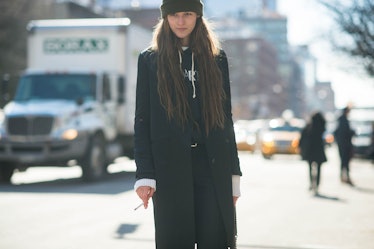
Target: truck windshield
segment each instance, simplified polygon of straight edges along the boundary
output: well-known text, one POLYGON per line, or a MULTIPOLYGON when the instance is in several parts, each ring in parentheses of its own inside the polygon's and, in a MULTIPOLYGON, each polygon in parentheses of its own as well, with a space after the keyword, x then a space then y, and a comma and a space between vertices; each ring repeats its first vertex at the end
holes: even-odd
POLYGON ((20 79, 19 85, 14 99, 17 101, 34 100, 49 99, 53 99, 76 100, 80 98, 85 101, 94 99, 96 95, 96 75, 80 74, 41 74, 39 75, 26 75, 20 79))

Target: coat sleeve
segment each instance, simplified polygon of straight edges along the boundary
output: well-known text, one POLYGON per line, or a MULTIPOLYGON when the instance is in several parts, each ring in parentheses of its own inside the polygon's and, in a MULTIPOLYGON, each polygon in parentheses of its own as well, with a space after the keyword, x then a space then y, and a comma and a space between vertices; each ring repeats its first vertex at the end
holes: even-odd
POLYGON ((155 172, 154 168, 151 144, 150 129, 150 88, 149 67, 145 55, 145 51, 139 55, 138 60, 138 72, 137 76, 136 99, 136 108, 135 112, 134 133, 135 131, 134 140, 134 152, 136 167, 136 178, 139 179, 147 178, 150 179, 155 179, 155 172))
POLYGON ((225 114, 227 118, 226 125, 225 129, 227 129, 229 133, 230 145, 232 160, 231 171, 233 175, 238 175, 242 176, 242 173, 240 169, 240 165, 239 161, 237 148, 233 124, 232 115, 231 96, 230 81, 228 63, 226 55, 222 49, 219 59, 219 63, 223 78, 223 85, 226 96, 225 103, 224 108, 225 106, 225 114))

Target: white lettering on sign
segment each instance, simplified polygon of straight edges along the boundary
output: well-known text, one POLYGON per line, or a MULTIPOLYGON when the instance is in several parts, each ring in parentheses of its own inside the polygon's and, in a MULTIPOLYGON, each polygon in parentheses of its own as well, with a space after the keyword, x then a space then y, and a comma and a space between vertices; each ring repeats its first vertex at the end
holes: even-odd
POLYGON ((105 38, 68 38, 64 39, 58 38, 52 38, 44 40, 43 47, 44 52, 48 54, 65 53, 97 53, 106 52, 109 47, 109 41, 105 38))

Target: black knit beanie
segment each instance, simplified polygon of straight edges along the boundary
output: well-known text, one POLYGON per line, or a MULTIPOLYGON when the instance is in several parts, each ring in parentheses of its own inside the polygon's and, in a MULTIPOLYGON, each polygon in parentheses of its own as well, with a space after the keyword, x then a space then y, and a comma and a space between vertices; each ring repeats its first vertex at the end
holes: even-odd
POLYGON ((203 15, 203 3, 199 0, 163 0, 162 4, 160 8, 161 12, 161 15, 164 19, 168 14, 172 14, 178 12, 185 12, 189 11, 194 12, 198 15, 201 16, 203 15))

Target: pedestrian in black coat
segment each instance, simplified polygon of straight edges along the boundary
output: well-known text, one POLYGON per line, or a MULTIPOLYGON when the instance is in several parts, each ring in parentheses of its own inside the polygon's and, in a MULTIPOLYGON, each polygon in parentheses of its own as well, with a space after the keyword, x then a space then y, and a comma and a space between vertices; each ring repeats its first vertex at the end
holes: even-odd
POLYGON ((139 55, 136 97, 135 132, 135 161, 137 167, 135 189, 147 209, 149 198, 153 199, 156 245, 157 249, 194 249, 196 244, 199 249, 225 249, 233 245, 235 228, 234 215, 234 207, 240 194, 240 178, 241 174, 234 133, 231 109, 230 84, 227 58, 224 51, 220 50, 207 22, 203 17, 203 4, 198 0, 164 0, 161 6, 162 18, 155 29, 152 45, 139 55))
POLYGON ((325 144, 324 140, 323 135, 325 131, 325 126, 326 122, 321 112, 315 112, 311 117, 310 121, 302 131, 302 132, 299 144, 302 159, 307 161, 309 166, 309 173, 310 185, 309 189, 314 190, 317 195, 318 189, 320 183, 321 173, 321 164, 327 161, 325 153, 325 144))
POLYGON ((338 119, 338 124, 337 128, 334 133, 335 140, 338 146, 339 156, 340 156, 341 164, 340 178, 342 183, 346 183, 353 186, 353 183, 350 177, 350 161, 353 155, 353 150, 352 137, 354 136, 355 132, 351 129, 348 117, 350 111, 350 107, 345 107, 342 111, 341 115, 338 119))

